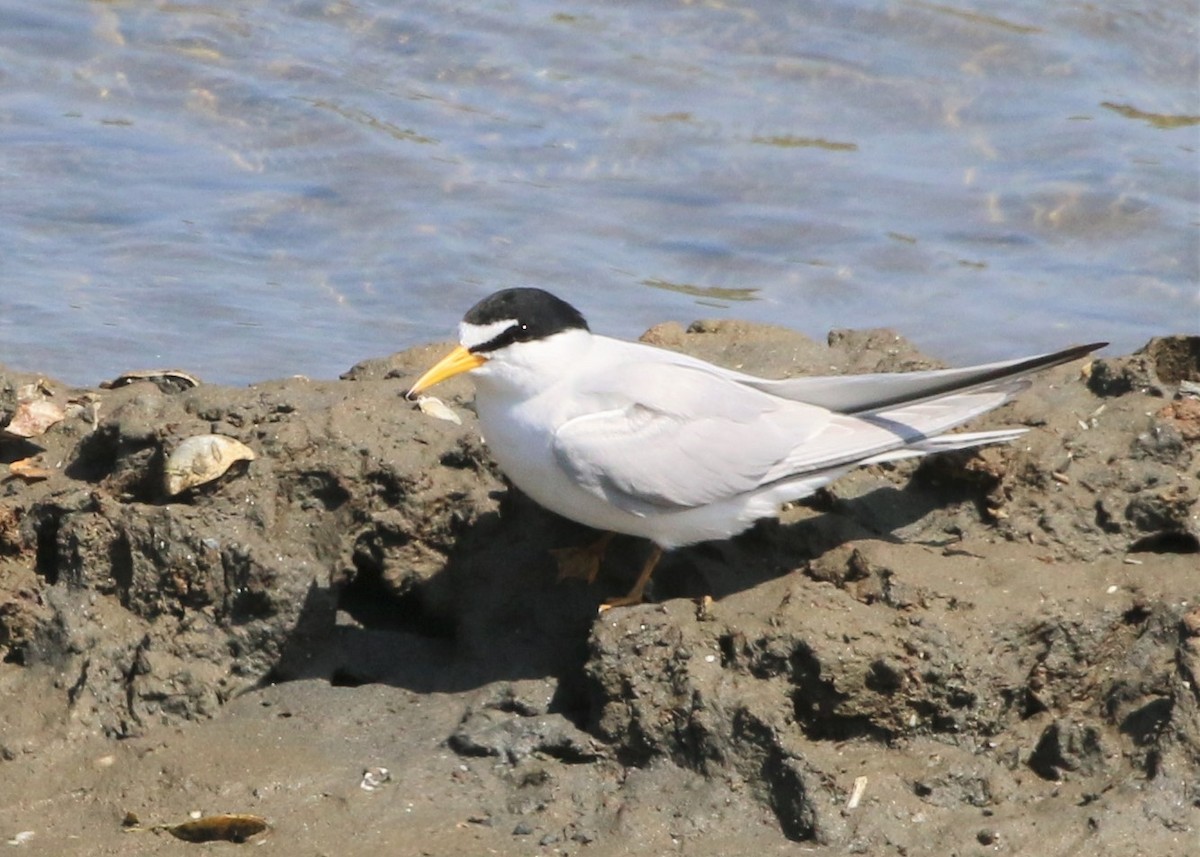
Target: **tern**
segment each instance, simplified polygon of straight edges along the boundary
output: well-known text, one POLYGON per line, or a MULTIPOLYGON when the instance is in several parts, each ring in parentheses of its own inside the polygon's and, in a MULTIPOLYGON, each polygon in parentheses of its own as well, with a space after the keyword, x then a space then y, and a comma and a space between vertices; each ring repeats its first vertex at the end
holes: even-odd
POLYGON ((1053 353, 957 369, 767 380, 649 345, 593 334, 581 313, 566 301, 538 288, 512 288, 493 293, 468 310, 459 327, 459 345, 420 377, 406 394, 410 400, 444 379, 469 371, 474 383, 476 410, 484 438, 499 467, 512 483, 542 506, 569 519, 608 533, 589 552, 595 556, 584 576, 593 580, 603 547, 614 532, 650 539, 654 546, 629 594, 607 601, 603 608, 639 603, 662 552, 702 541, 731 538, 762 518, 777 516, 782 504, 806 497, 856 467, 1013 440, 1027 430, 1019 428, 948 434, 951 429, 1001 405, 1029 385, 1028 374, 1083 357, 1108 343, 1075 346, 1053 353))

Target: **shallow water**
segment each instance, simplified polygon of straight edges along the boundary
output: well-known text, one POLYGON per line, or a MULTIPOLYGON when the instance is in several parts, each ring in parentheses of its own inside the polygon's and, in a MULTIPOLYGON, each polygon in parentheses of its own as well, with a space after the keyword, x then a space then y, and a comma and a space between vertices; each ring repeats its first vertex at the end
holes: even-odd
POLYGON ((332 377, 360 359, 450 335, 465 308, 494 288, 537 284, 579 305, 597 330, 630 337, 661 320, 733 316, 785 324, 819 338, 833 327, 892 326, 949 362, 990 359, 1102 338, 1127 352, 1159 332, 1200 332, 1200 4, 1192 0, 1146 3, 716 2, 282 2, 219 4, 0 0, 0 363, 88 385, 134 367, 177 365, 212 381, 241 383, 289 374, 332 377))

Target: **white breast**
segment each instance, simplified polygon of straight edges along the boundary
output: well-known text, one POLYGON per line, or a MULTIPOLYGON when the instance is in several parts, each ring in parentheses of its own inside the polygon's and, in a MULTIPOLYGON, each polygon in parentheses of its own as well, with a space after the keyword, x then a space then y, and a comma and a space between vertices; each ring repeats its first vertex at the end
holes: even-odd
POLYGON ((584 401, 577 393, 577 381, 619 359, 646 360, 646 346, 593 336, 585 331, 569 331, 545 340, 514 344, 472 373, 476 388, 476 408, 486 444, 503 472, 517 487, 542 506, 572 520, 594 528, 647 538, 666 548, 729 537, 745 529, 758 518, 775 514, 781 499, 778 488, 736 496, 719 503, 684 510, 638 515, 622 510, 577 485, 560 466, 554 451, 555 431, 566 422, 604 405, 591 397, 584 401))

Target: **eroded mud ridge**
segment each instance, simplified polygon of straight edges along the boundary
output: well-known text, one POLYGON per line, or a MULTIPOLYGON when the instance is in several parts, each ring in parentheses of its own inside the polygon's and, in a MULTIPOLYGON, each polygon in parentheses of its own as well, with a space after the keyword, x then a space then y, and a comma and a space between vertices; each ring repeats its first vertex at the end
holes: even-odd
MULTIPOLYGON (((134 740, 170 733, 192 741, 234 701, 291 687, 349 696, 368 685, 403 692, 378 719, 420 717, 441 748, 408 763, 439 771, 447 753, 471 776, 446 781, 445 813, 476 807, 463 822, 498 853, 621 853, 633 829, 648 854, 686 842, 692 853, 729 853, 730 842, 760 851, 798 841, 835 853, 1031 853, 1187 853, 1200 839, 1200 555, 1200 337, 1157 338, 1136 354, 1045 372, 1026 395, 973 427, 1025 424, 1032 430, 1017 444, 858 472, 731 542, 692 547, 665 559, 654 581, 655 603, 596 616, 596 605, 629 585, 646 545, 618 538, 599 584, 557 583, 548 549, 584 543, 592 534, 541 510, 504 486, 479 436, 466 383, 447 383, 443 397, 464 424, 435 419, 402 400, 403 388, 440 350, 425 348, 362 364, 334 383, 297 378, 236 389, 150 376, 108 389, 74 390, 31 376, 0 374, 0 424, 8 424, 31 397, 57 405, 64 417, 28 437, 4 436, 0 452, 11 471, 0 487, 0 675, 4 679, 2 780, 37 764, 37 732, 134 740), (217 480, 172 497, 164 489, 163 462, 186 437, 228 435, 254 451, 217 480)), ((920 369, 933 364, 889 331, 834 332, 825 346, 783 330, 730 322, 653 328, 647 340, 762 375, 920 369)), ((286 805, 263 805, 276 819, 272 846, 288 854, 286 805)), ((336 704, 309 715, 333 731, 368 728, 341 720, 336 704)))

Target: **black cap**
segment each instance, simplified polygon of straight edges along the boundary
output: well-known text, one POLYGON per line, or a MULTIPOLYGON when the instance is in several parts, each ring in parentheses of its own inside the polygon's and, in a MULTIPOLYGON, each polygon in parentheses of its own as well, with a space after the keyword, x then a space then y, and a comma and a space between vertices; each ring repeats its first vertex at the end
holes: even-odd
POLYGON ((464 343, 472 353, 487 353, 517 342, 539 340, 567 330, 575 329, 588 330, 588 325, 580 312, 568 303, 546 291, 535 288, 514 288, 495 292, 474 305, 464 316, 463 323, 495 334, 480 343, 464 343))

